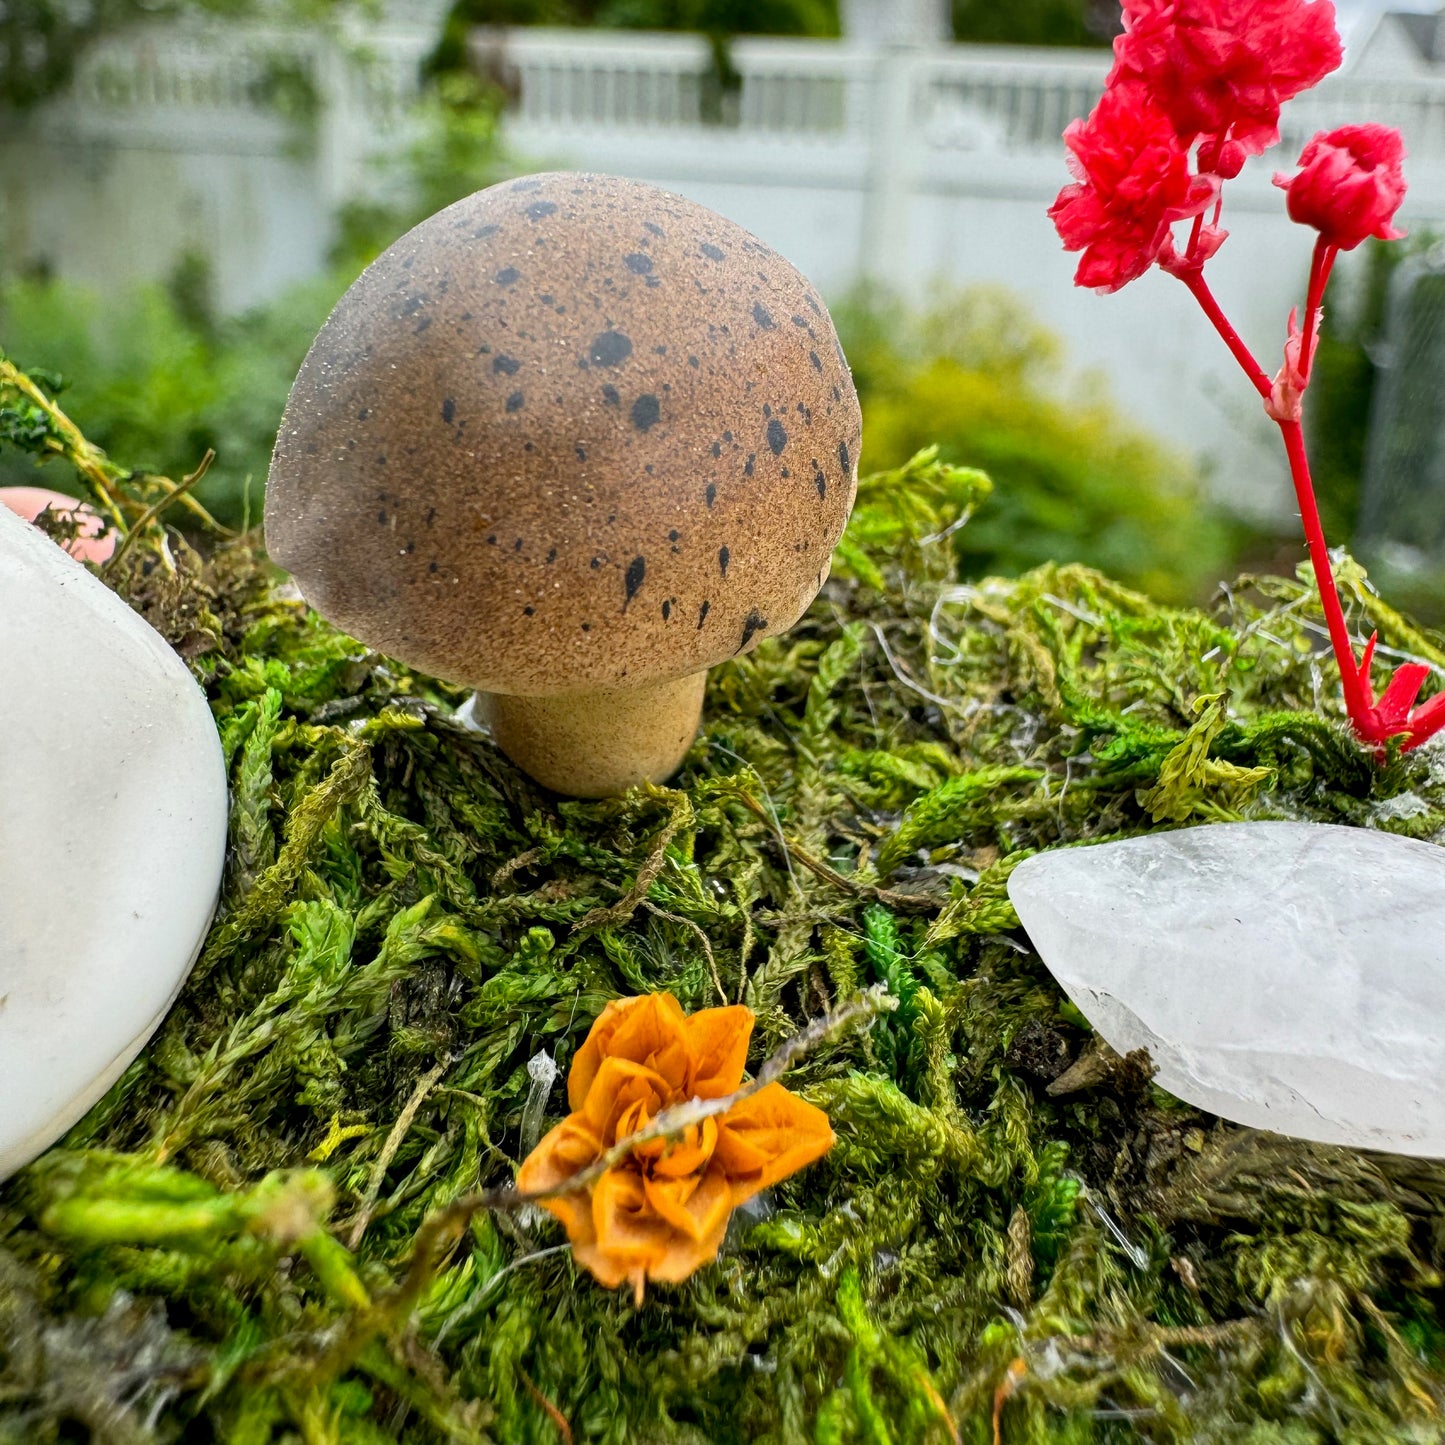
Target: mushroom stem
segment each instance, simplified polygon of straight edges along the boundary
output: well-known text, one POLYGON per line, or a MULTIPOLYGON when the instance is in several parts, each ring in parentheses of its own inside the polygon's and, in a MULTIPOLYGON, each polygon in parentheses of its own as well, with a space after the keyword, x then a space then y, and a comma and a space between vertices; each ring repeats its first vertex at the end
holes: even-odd
POLYGON ((487 724, 497 745, 531 777, 554 791, 576 797, 603 797, 619 794, 645 781, 663 782, 675 772, 696 735, 700 722, 706 679, 705 670, 659 684, 616 687, 547 696, 523 696, 477 692, 471 706, 474 717, 487 724))

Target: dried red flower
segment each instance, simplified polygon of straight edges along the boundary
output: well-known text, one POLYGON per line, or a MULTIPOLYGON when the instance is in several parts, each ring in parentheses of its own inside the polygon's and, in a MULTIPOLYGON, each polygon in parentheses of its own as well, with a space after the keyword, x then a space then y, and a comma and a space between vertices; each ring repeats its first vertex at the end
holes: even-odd
POLYGON ((1292 177, 1278 172, 1273 181, 1287 192, 1287 209, 1292 220, 1318 229, 1325 244, 1350 251, 1371 236, 1387 241, 1403 237, 1391 224, 1407 190, 1401 167, 1405 152, 1402 137, 1396 129, 1378 124, 1362 124, 1319 133, 1306 145, 1299 159, 1300 171, 1292 177))
POLYGON ((1123 0, 1125 31, 1115 42, 1116 62, 1108 86, 1129 82, 1141 83, 1168 117, 1186 148, 1200 140, 1199 170, 1227 178, 1237 175, 1247 155, 1258 154, 1277 141, 1280 106, 1339 66, 1342 53, 1332 0, 1123 0))
POLYGON ((1201 213, 1215 196, 1215 184, 1207 178, 1190 177, 1187 155, 1168 120, 1138 87, 1126 85, 1108 88, 1087 120, 1071 122, 1063 136, 1072 153, 1068 163, 1077 183, 1064 186, 1049 212, 1067 251, 1083 250, 1074 283, 1113 292, 1144 273, 1166 247, 1172 223, 1201 213))
MULTIPOLYGON (((774 1082, 675 1138, 644 1141, 587 1189, 556 1194, 542 1205, 566 1226, 575 1259, 608 1288, 629 1281, 640 1304, 646 1280, 679 1282, 716 1256, 733 1208, 825 1154, 834 1140, 826 1114, 774 1082)), ((670 993, 616 1000, 605 1007, 574 1059, 568 1078, 569 1117, 547 1134, 518 1171, 517 1187, 526 1192, 554 1191, 625 1139, 646 1128, 664 1109, 690 1101, 726 1099, 740 1088, 754 1016, 743 1006, 706 1009, 687 1017, 670 993)))

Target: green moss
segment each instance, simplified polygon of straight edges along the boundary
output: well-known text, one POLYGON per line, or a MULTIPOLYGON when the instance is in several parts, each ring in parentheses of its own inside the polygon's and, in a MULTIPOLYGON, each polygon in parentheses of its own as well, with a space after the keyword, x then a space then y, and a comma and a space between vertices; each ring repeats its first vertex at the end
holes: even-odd
MULTIPOLYGON (((1206 818, 1293 816, 1435 836, 1445 824, 1445 774, 1428 751, 1372 766, 1343 731, 1314 598, 1295 580, 1244 582, 1205 612, 1167 608, 1077 565, 957 586, 944 531, 984 490, 981 479, 925 458, 866 484, 833 580, 797 630, 714 672, 703 733, 674 785, 589 804, 546 795, 450 714, 459 696, 338 634, 278 586, 246 538, 194 550, 151 527, 106 578, 184 652, 210 696, 231 769, 232 845, 221 910, 193 977, 151 1044, 69 1137, 0 1190, 0 1441, 436 1442, 991 1441, 996 1409, 1008 1441, 1424 1441, 1438 1438, 1445 1167, 1288 1142, 1219 1123, 1155 1092, 1135 1062, 1059 1099, 1043 1087, 1092 1042, 1017 928, 1004 886, 1010 867, 1033 850, 1206 818), (820 1012, 881 979, 900 1007, 809 1055, 791 1083, 830 1112, 839 1138, 832 1154, 736 1217, 719 1262, 637 1306, 575 1270, 554 1223, 479 1213, 433 1263, 418 1233, 461 1195, 510 1180, 524 1136, 564 1106, 537 1098, 526 1064, 544 1048, 564 1068, 608 998, 667 987, 690 1009, 741 997, 759 1014, 753 1062, 820 1012)), ((1351 610, 1390 646, 1441 661, 1437 644, 1382 607, 1346 567, 1351 610)), ((54 437, 43 418, 0 395, 0 420, 17 439, 54 437)))

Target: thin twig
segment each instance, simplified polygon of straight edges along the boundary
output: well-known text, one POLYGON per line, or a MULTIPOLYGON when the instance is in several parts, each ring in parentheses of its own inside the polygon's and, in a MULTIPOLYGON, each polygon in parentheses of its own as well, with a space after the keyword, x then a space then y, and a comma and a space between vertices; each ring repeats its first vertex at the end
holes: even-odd
POLYGON ((569 1424, 559 1408, 543 1394, 524 1369, 518 1366, 518 1372, 525 1387, 533 1399, 548 1417, 559 1432, 566 1445, 572 1445, 573 1435, 569 1424))
POLYGON ((696 922, 681 915, 662 909, 644 899, 642 906, 656 916, 682 925, 692 930, 697 936, 706 957, 712 982, 722 1004, 726 1006, 728 1001, 720 977, 712 947, 706 933, 696 922))
POLYGON ((107 572, 117 564, 147 527, 172 505, 183 498, 206 474, 215 458, 215 450, 208 448, 196 468, 178 484, 149 507, 128 530, 111 556, 101 567, 102 574, 107 572))
POLYGON ((577 921, 573 928, 573 934, 592 931, 626 922, 645 899, 652 883, 661 872, 666 862, 667 850, 680 830, 695 819, 693 810, 685 794, 673 793, 673 807, 666 823, 660 832, 649 855, 640 868, 632 885, 616 903, 604 908, 594 908, 577 921))
POLYGON ((420 1079, 388 1135, 380 1154, 374 1163, 361 1206, 354 1220, 348 1240, 348 1249, 354 1253, 359 1245, 372 1216, 385 1175, 411 1126, 421 1105, 453 1061, 448 1056, 420 1079))
MULTIPOLYGON (((942 900, 926 895, 904 893, 865 883, 841 873, 788 837, 779 826, 777 835, 786 853, 823 881, 853 896, 867 898, 904 911, 916 912, 935 911, 943 906, 942 900)), ((770 822, 760 803, 744 790, 738 789, 729 793, 765 823, 770 822)))

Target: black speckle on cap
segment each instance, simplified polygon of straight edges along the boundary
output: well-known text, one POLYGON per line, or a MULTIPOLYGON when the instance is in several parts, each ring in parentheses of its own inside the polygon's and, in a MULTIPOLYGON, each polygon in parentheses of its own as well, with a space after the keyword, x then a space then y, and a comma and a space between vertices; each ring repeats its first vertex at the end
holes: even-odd
POLYGON ((650 393, 645 393, 637 398, 631 409, 631 419, 634 426, 644 433, 660 420, 660 405, 656 396, 650 393))
POLYGON ((441 408, 441 416, 444 422, 448 424, 453 424, 456 413, 456 405, 453 398, 448 397, 444 399, 441 408))
POLYGON ((493 359, 492 368, 494 373, 509 375, 515 375, 519 370, 522 364, 518 360, 509 356, 499 354, 493 359))
POLYGON ((664 622, 670 619, 672 604, 670 600, 664 600, 661 605, 661 612, 664 622))
POLYGON ((558 208, 554 202, 543 200, 539 200, 527 206, 526 213, 531 220, 536 221, 546 218, 554 214, 558 208))
POLYGON ((705 242, 700 245, 700 249, 703 255, 712 260, 719 262, 725 259, 725 254, 723 250, 715 245, 705 242))
POLYGON ((615 386, 608 384, 602 387, 601 392, 604 402, 615 406, 620 405, 620 394, 615 386))
POLYGON ((767 428, 767 439, 769 447, 775 456, 781 455, 788 441, 788 436, 786 431, 779 420, 775 418, 769 421, 767 428))
POLYGON ((721 573, 725 578, 730 561, 730 549, 726 546, 722 546, 719 550, 718 557, 721 573))
POLYGON ((633 558, 628 565, 624 578, 625 592, 624 610, 633 599, 645 580, 646 567, 645 558, 640 555, 633 558))
POLYGON ((710 609, 710 601, 705 599, 700 605, 697 625, 697 629, 701 631, 710 609))
POLYGON ((523 408, 525 401, 524 393, 520 391, 516 391, 509 395, 505 404, 505 408, 508 413, 513 413, 523 408))
POLYGON ((750 453, 746 461, 744 468, 744 476, 749 477, 754 476, 756 456, 756 453, 750 453))
POLYGON ((589 355, 594 364, 604 366, 617 366, 632 354, 633 346, 629 336, 614 330, 608 330, 598 335, 591 344, 589 355))
POLYGON ((509 266, 498 271, 494 277, 494 282, 504 287, 509 287, 515 284, 520 278, 520 272, 514 267, 509 266))
POLYGON ((845 477, 851 476, 851 467, 849 453, 846 442, 840 441, 838 451, 839 458, 845 477))
POLYGON ((705 496, 706 504, 710 510, 715 503, 717 491, 716 485, 710 482, 705 489, 705 496))
POLYGON ((643 253, 635 252, 627 254, 624 258, 624 263, 628 270, 634 274, 645 275, 651 272, 653 268, 653 263, 650 257, 643 253))
POLYGON ((740 645, 738 650, 742 651, 757 633, 767 627, 767 619, 761 616, 758 611, 755 609, 750 611, 744 623, 740 645))
POLYGON ((765 330, 774 329, 775 323, 771 315, 760 302, 753 305, 752 312, 753 318, 759 327, 765 330))
POLYGON ((362 407, 357 413, 357 420, 366 420, 370 415, 370 409, 366 407, 362 407))
POLYGON ((825 476, 821 469, 815 462, 814 465, 814 483, 820 498, 826 498, 827 484, 825 476))
POLYGON ((810 350, 809 356, 814 369, 820 372, 822 371, 822 363, 816 351, 810 350))

